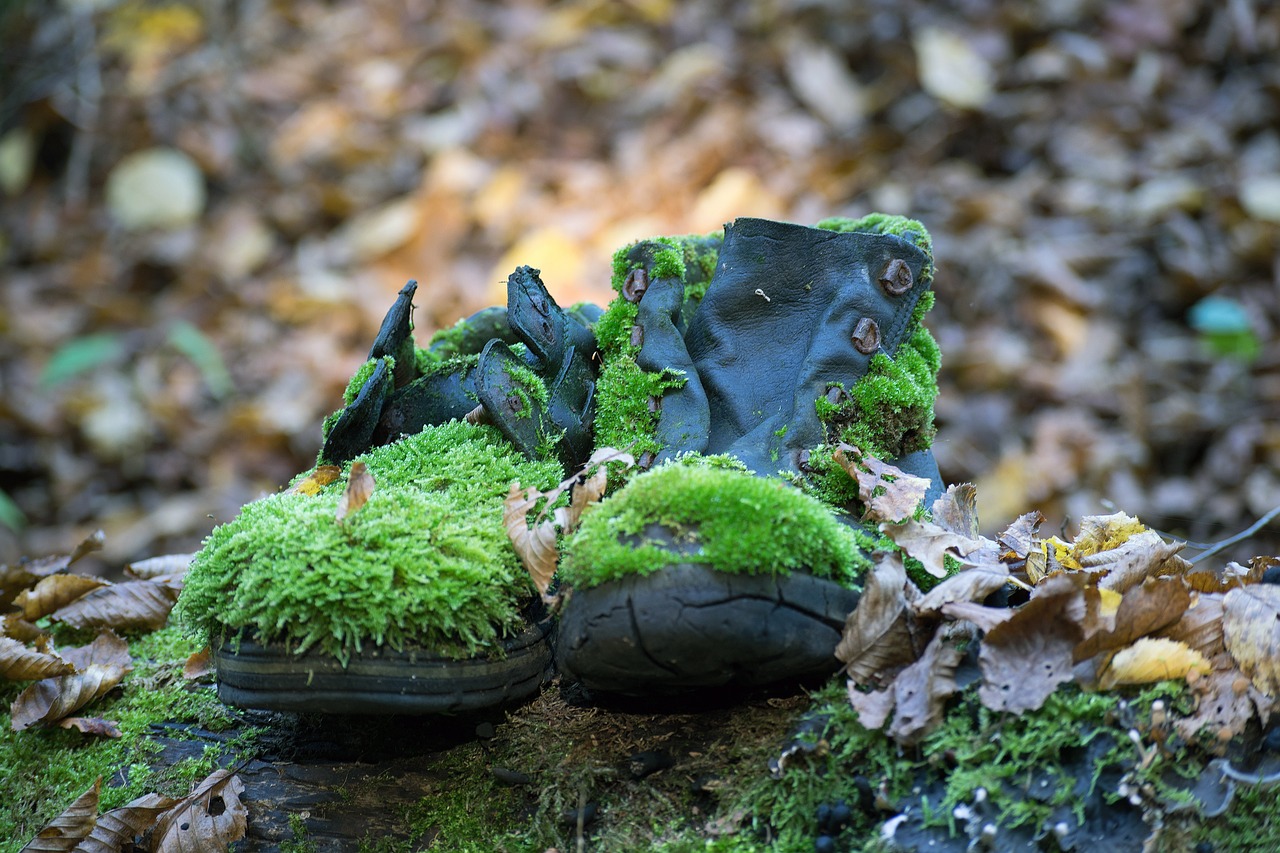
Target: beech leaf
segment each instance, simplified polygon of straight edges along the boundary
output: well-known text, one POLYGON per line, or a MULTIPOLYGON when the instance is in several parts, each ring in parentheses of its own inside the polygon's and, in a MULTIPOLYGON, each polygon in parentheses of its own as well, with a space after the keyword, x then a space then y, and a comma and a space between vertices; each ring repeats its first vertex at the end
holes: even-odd
POLYGON ((219 769, 202 781, 192 793, 180 800, 157 819, 153 835, 153 849, 158 853, 188 853, 192 851, 226 851, 232 843, 244 837, 247 827, 247 811, 239 798, 244 789, 243 782, 228 769, 219 769))
POLYGON ((22 618, 32 622, 55 611, 79 598, 88 592, 108 584, 104 579, 72 574, 58 574, 43 578, 33 587, 20 593, 14 600, 14 605, 22 609, 22 618))
POLYGON ((948 577, 944 560, 948 553, 963 562, 972 562, 967 559, 971 554, 976 556, 989 547, 989 540, 969 537, 949 532, 934 523, 908 519, 900 524, 882 523, 879 529, 912 557, 920 561, 926 570, 932 575, 939 578, 948 577))
POLYGON ((1219 594, 1200 594, 1177 622, 1161 630, 1159 635, 1164 637, 1182 642, 1201 653, 1206 659, 1213 660, 1226 652, 1223 624, 1223 596, 1219 594))
POLYGON ((59 721, 58 725, 62 728, 67 729, 75 728, 82 733, 114 739, 122 737, 122 733, 117 722, 98 717, 67 717, 59 721))
POLYGON ((202 678, 210 674, 213 670, 212 661, 211 647, 207 645, 205 647, 189 656, 184 665, 182 673, 185 679, 194 680, 202 678))
POLYGON ((901 555, 896 553, 879 553, 873 570, 865 577, 862 592, 854 611, 847 616, 841 639, 835 650, 836 657, 843 662, 852 683, 862 686, 869 683, 878 674, 915 661, 908 622, 907 601, 904 590, 908 582, 901 555))
POLYGON ((1073 650, 1081 638, 1081 623, 1086 613, 1084 590, 1085 576, 1078 574, 1062 574, 1047 579, 1037 588, 1028 602, 1016 610, 1012 616, 986 633, 979 652, 979 665, 983 673, 983 682, 979 689, 979 700, 991 710, 1020 713, 1039 709, 1060 684, 1073 678, 1073 650))
POLYGON ((335 515, 335 519, 340 522, 363 507, 373 493, 376 484, 374 476, 368 469, 366 463, 358 461, 352 464, 348 478, 347 485, 339 501, 335 515))
POLYGON ((308 476, 296 483, 293 487, 289 489, 289 493, 298 493, 310 496, 316 495, 326 486, 340 478, 341 474, 341 467, 336 465, 319 465, 308 476))
POLYGON ((1165 680, 1184 679, 1190 671, 1194 670, 1205 676, 1210 672, 1210 664, 1200 653, 1189 648, 1184 643, 1163 638, 1143 637, 1115 653, 1099 676, 1099 687, 1105 691, 1122 684, 1142 684, 1165 680))
POLYGON ((1184 543, 1165 543, 1155 531, 1145 530, 1127 539, 1116 547, 1079 557, 1080 565, 1091 573, 1105 573, 1098 583, 1099 588, 1115 590, 1122 593, 1147 578, 1167 574, 1183 574, 1190 564, 1176 555, 1184 548, 1184 543))
POLYGON ((980 534, 976 505, 976 487, 970 483, 950 485, 943 494, 934 501, 930 511, 934 522, 947 531, 971 538, 978 538, 980 534))
POLYGON ((86 555, 102 548, 105 541, 105 535, 102 530, 97 530, 79 543, 70 555, 60 555, 29 561, 24 561, 12 566, 0 566, 0 607, 11 602, 18 591, 25 589, 44 577, 65 572, 69 566, 86 555))
POLYGON ((1008 569, 1003 563, 996 562, 967 567, 941 582, 914 604, 916 614, 937 612, 946 604, 961 601, 980 601, 1005 586, 1009 577, 1008 569))
POLYGON ((171 585, 180 585, 180 581, 185 575, 195 555, 189 552, 188 554, 171 554, 146 559, 126 565, 123 573, 128 577, 141 580, 151 580, 171 585))
POLYGON ((177 803, 175 799, 155 793, 150 793, 136 799, 121 807, 107 811, 98 816, 97 823, 89 837, 80 843, 75 853, 117 853, 122 850, 131 850, 134 840, 153 826, 158 817, 177 803))
POLYGON ((1025 560, 1034 547, 1034 538, 1039 526, 1044 520, 1043 514, 1038 511, 1033 511, 1020 516, 1001 533, 997 537, 997 542, 1006 552, 1001 556, 1006 558, 1010 555, 1018 559, 1025 560))
POLYGON ((1179 620, 1191 603, 1191 594, 1181 576, 1147 578, 1143 583, 1126 591, 1121 599, 1109 626, 1104 626, 1088 635, 1076 648, 1074 655, 1076 661, 1129 645, 1138 639, 1173 624, 1179 620))
POLYGON ((166 624, 168 616, 178 597, 180 590, 166 583, 148 580, 124 582, 95 589, 51 614, 50 618, 76 628, 109 628, 122 631, 157 630, 166 624))
POLYGON ((912 476, 889 464, 863 454, 859 448, 843 443, 834 452, 833 459, 858 483, 860 499, 866 508, 867 517, 875 521, 899 522, 912 516, 929 488, 929 480, 912 476))
POLYGON ((959 649, 959 639, 969 639, 953 624, 947 628, 936 632, 920 659, 899 673, 893 684, 896 708, 888 733, 902 745, 913 745, 941 721, 946 700, 956 692, 955 672, 965 653, 959 649))
POLYGON ((11 724, 14 731, 20 731, 37 724, 53 724, 113 689, 132 668, 127 643, 109 631, 104 631, 90 645, 66 650, 62 656, 76 668, 73 674, 41 680, 30 686, 14 700, 11 710, 11 724))
POLYGON ((0 637, 0 677, 10 680, 35 680, 61 676, 74 672, 74 666, 56 654, 33 649, 15 639, 8 637, 0 637))
POLYGON ((1273 698, 1280 698, 1280 586, 1272 584, 1256 584, 1231 590, 1223 597, 1223 629, 1226 648, 1240 669, 1258 690, 1273 698))
POLYGON ((866 692, 857 689, 855 682, 851 678, 848 683, 848 694, 851 706, 858 715, 858 723, 867 729, 878 730, 884 726, 893 708, 896 698, 893 685, 881 690, 866 692))
POLYGON ((100 775, 90 788, 73 802, 67 809, 43 828, 32 841, 22 848, 21 853, 65 853, 74 849, 78 843, 89 836, 96 823, 102 779, 100 775))

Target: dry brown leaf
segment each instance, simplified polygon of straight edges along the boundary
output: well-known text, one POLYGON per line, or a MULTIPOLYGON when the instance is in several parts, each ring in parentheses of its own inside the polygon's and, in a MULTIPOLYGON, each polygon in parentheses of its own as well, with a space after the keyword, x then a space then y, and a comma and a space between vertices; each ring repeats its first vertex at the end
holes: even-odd
POLYGON ((1187 742, 1194 742, 1204 728, 1220 742, 1243 732, 1253 716, 1261 716, 1265 723, 1266 715, 1274 707, 1266 696, 1253 687, 1250 681, 1234 664, 1228 653, 1210 661, 1212 669, 1208 676, 1187 679, 1191 690, 1197 700, 1196 709, 1191 716, 1178 720, 1175 725, 1178 732, 1187 742))
POLYGON ((341 467, 336 465, 319 465, 309 475, 289 489, 289 493, 298 493, 310 496, 316 495, 326 486, 340 478, 341 474, 341 467))
POLYGON ((876 730, 884 726, 893 708, 896 699, 893 684, 882 690, 867 692, 859 690, 851 678, 848 683, 848 693, 850 704, 858 716, 858 723, 867 729, 876 730))
POLYGON ((942 496, 934 501, 930 511, 933 522, 949 532, 972 538, 978 538, 980 534, 976 505, 976 487, 970 483, 950 485, 942 496))
POLYGON ((1115 590, 1122 593, 1149 577, 1170 574, 1183 574, 1190 564, 1176 554, 1184 548, 1184 543, 1165 543, 1155 531, 1146 530, 1129 538, 1117 547, 1080 557, 1080 565, 1091 573, 1105 573, 1098 583, 1099 588, 1115 590))
POLYGON ((995 562, 965 568, 940 583, 914 604, 914 609, 917 614, 936 613, 946 604, 962 601, 980 601, 1005 586, 1009 577, 1008 567, 1001 563, 995 562))
POLYGON ((123 573, 128 577, 141 580, 151 580, 177 586, 186 573, 194 557, 194 553, 187 554, 172 554, 150 558, 126 565, 123 573))
POLYGON ((1001 533, 997 537, 997 542, 1005 551, 1001 558, 1008 559, 1010 554, 1015 559, 1025 560, 1035 547, 1033 543, 1038 527, 1044 520, 1043 514, 1038 511, 1033 511, 1020 516, 1001 533))
POLYGON ((219 769, 202 781, 192 793, 178 802, 158 818, 153 834, 153 849, 158 853, 187 853, 194 850, 210 853, 227 850, 230 844, 244 837, 247 827, 247 811, 239 798, 244 789, 243 782, 228 769, 219 769))
POLYGON ((1124 593, 1112 619, 1093 630, 1091 625, 1086 628, 1087 637, 1076 647, 1074 655, 1077 662, 1101 653, 1118 649, 1177 622, 1190 605, 1191 594, 1182 578, 1177 576, 1147 578, 1142 584, 1131 588, 1124 593))
POLYGON ((107 811, 98 816, 97 823, 89 837, 80 843, 75 853, 118 853, 122 850, 131 850, 135 838, 143 834, 154 825, 158 817, 177 803, 175 799, 155 793, 150 793, 136 799, 121 807, 107 811))
POLYGON ((21 618, 19 614, 14 613, 6 616, 0 624, 0 636, 5 636, 26 643, 31 643, 43 638, 48 638, 49 634, 37 626, 21 618))
POLYGON ((940 722, 946 701, 956 692, 955 670, 965 655, 959 647, 960 641, 971 639, 955 622, 936 632, 919 660, 899 673, 893 685, 896 708, 888 733, 902 745, 913 745, 940 722))
POLYGON ((61 728, 68 729, 74 728, 83 733, 113 739, 123 737, 117 722, 98 717, 66 717, 57 723, 61 728))
POLYGON ((1072 678, 1072 653, 1082 634, 1081 623, 1087 614, 1084 592, 1085 577, 1078 574, 1063 574, 1046 579, 1034 592, 1031 599, 1009 618, 986 633, 979 654, 979 663, 984 679, 979 689, 979 698, 985 706, 993 710, 1017 713, 1039 709, 1060 684, 1072 678))
POLYGON ((364 506, 371 496, 376 485, 374 476, 368 469, 366 463, 358 461, 352 464, 348 478, 347 485, 340 499, 335 515, 335 520, 342 521, 351 514, 356 512, 364 506))
POLYGON ((1256 584, 1229 591, 1223 598, 1223 629, 1226 648, 1240 669, 1258 690, 1273 698, 1280 698, 1280 586, 1272 584, 1256 584))
POLYGON ((908 582, 901 555, 896 553, 878 553, 875 567, 865 578, 862 592, 854 611, 847 616, 841 639, 835 650, 836 657, 843 662, 852 683, 860 686, 868 684, 879 674, 912 663, 915 657, 908 621, 907 600, 903 590, 908 582))
POLYGON ((66 650, 62 656, 75 667, 75 673, 55 678, 48 678, 31 685, 16 698, 11 709, 11 723, 14 731, 20 731, 37 724, 53 724, 113 689, 132 668, 127 643, 109 631, 104 631, 90 645, 66 650))
POLYGON ((1184 575, 1191 588, 1199 592, 1206 593, 1226 592, 1232 589, 1259 581, 1267 566, 1264 562, 1255 557, 1250 567, 1244 567, 1234 561, 1216 569, 1205 566, 1191 568, 1184 575))
POLYGON ((12 566, 0 566, 0 608, 10 603, 18 593, 45 577, 65 572, 69 566, 86 555, 102 548, 105 540, 105 535, 102 530, 97 530, 79 543, 70 555, 59 555, 31 561, 24 561, 12 566))
POLYGON ((14 605, 22 609, 22 618, 32 622, 59 609, 95 589, 108 585, 106 579, 70 574, 58 574, 43 578, 32 588, 24 591, 14 599, 14 605))
POLYGON ((129 581, 93 590, 70 604, 51 614, 50 618, 76 628, 109 628, 122 631, 141 630, 157 630, 166 624, 168 616, 178 597, 180 590, 165 583, 148 581, 129 581))
POLYGON ((991 546, 990 540, 969 537, 949 532, 934 523, 908 519, 900 524, 882 523, 879 529, 912 557, 920 561, 926 570, 935 577, 943 578, 947 576, 944 559, 948 553, 962 562, 971 563, 970 555, 980 559, 983 551, 991 546))
POLYGON ((973 601, 958 601, 942 605, 940 609, 941 614, 951 619, 970 622, 984 633, 1012 617, 1015 611, 1008 608, 987 607, 973 601))
POLYGON ((607 488, 607 467, 609 462, 620 462, 628 469, 635 464, 631 454, 612 448, 598 448, 581 470, 544 494, 533 487, 522 491, 518 483, 513 483, 504 502, 503 520, 508 537, 540 594, 546 596, 558 564, 559 555, 557 541, 558 531, 566 533, 573 531, 586 507, 602 498, 607 488), (549 518, 545 508, 554 504, 566 489, 572 489, 569 506, 553 509, 549 518), (544 508, 530 528, 527 515, 541 502, 544 508))
POLYGON ((203 649, 191 655, 184 664, 182 674, 185 679, 192 680, 203 678, 212 672, 212 662, 211 647, 206 645, 203 649))
POLYGON ((1120 684, 1143 684, 1166 680, 1174 680, 1184 678, 1193 670, 1204 676, 1210 672, 1210 663, 1199 653, 1189 648, 1183 643, 1163 638, 1144 637, 1114 653, 1099 675, 1099 688, 1107 691, 1120 684))
POLYGON ((1177 622, 1161 630, 1158 635, 1182 642, 1199 652, 1207 659, 1213 660, 1226 652, 1223 628, 1223 596, 1219 594, 1199 594, 1177 622))
POLYGON ((73 665, 54 653, 43 652, 29 647, 17 640, 7 637, 0 637, 0 678, 11 680, 36 680, 62 676, 72 673, 74 669, 73 665))
POLYGON ((65 853, 74 849, 80 841, 88 837, 96 824, 100 791, 102 778, 98 777, 94 784, 62 813, 42 829, 33 840, 23 847, 20 853, 65 853))
POLYGON ((873 457, 864 455, 860 449, 847 444, 841 444, 833 454, 834 460, 858 483, 860 499, 866 509, 866 517, 874 521, 898 522, 911 517, 929 489, 929 480, 910 475, 891 465, 873 457))

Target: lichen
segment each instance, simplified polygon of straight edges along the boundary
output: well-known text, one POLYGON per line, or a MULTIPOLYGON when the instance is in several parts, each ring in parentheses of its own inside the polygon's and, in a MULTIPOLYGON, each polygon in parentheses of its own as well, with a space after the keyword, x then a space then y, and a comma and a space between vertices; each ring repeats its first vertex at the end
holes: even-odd
POLYGON ((498 636, 520 625, 519 607, 531 595, 532 585, 510 546, 502 524, 502 502, 512 481, 547 489, 563 475, 555 462, 530 462, 512 448, 495 429, 453 421, 359 456, 376 478, 374 492, 363 507, 339 523, 334 516, 347 479, 341 478, 314 495, 279 493, 245 506, 237 519, 214 529, 193 561, 177 610, 181 619, 217 639, 248 628, 265 640, 282 641, 301 649, 315 646, 342 659, 370 644, 426 648, 459 658, 484 652, 498 636))
POLYGON ((583 516, 582 524, 570 542, 560 570, 561 579, 570 585, 587 587, 632 574, 648 574, 678 562, 708 564, 720 571, 756 575, 804 572, 855 588, 868 565, 858 533, 837 521, 825 505, 778 479, 761 478, 714 463, 709 467, 689 458, 659 466, 634 478, 626 487, 583 516), (675 553, 671 542, 653 538, 650 526, 656 524, 669 533, 680 551, 675 553))

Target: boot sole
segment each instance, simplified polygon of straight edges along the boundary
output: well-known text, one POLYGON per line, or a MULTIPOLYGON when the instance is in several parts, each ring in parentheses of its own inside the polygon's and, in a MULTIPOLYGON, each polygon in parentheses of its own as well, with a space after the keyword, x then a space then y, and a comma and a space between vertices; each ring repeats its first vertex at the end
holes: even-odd
POLYGON ((685 693, 711 687, 752 687, 797 682, 833 674, 840 666, 834 655, 847 616, 857 605, 859 593, 810 575, 752 576, 723 573, 698 564, 679 564, 649 575, 628 577, 591 588, 574 590, 562 611, 556 650, 556 663, 563 676, 578 681, 590 691, 636 697, 685 693))

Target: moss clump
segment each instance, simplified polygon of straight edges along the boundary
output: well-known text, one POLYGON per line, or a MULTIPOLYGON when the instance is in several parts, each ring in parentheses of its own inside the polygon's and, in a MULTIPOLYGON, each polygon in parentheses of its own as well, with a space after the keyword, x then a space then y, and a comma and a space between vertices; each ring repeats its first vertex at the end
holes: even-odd
POLYGON ((388 374, 394 374, 395 364, 395 359, 389 355, 379 359, 371 359, 359 367, 354 373, 348 383, 343 395, 344 404, 349 405, 354 402, 356 398, 381 361, 386 361, 388 374))
MULTIPOLYGON (((879 458, 890 459, 930 448, 934 437, 934 404, 937 393, 937 376, 941 362, 940 350, 930 332, 922 324, 922 319, 934 304, 934 294, 926 290, 914 307, 910 323, 911 332, 892 359, 882 353, 874 356, 867 372, 853 387, 844 401, 835 404, 821 397, 815 402, 819 416, 828 425, 833 442, 846 441, 879 458)), ((891 234, 908 240, 925 252, 927 259, 921 275, 922 281, 931 282, 935 273, 930 236, 922 224, 906 217, 883 214, 871 214, 860 219, 832 218, 819 222, 816 227, 837 232, 859 232, 891 234)))
POLYGON ((331 484, 315 495, 280 493, 245 506, 237 519, 215 529, 193 561, 177 611, 186 622, 211 635, 215 642, 244 628, 266 640, 287 642, 301 650, 315 646, 344 660, 367 643, 425 648, 461 658, 486 651, 495 639, 520 624, 520 606, 531 594, 531 583, 507 541, 502 522, 502 502, 512 480, 546 489, 558 482, 563 472, 555 462, 530 462, 513 450, 493 427, 478 427, 454 421, 362 455, 377 483, 366 505, 339 523, 334 516, 346 479, 331 484))
MULTIPOLYGON (((12 731, 9 709, 12 702, 26 685, 10 682, 0 685, 0 779, 5 779, 4 796, 0 796, 0 851, 15 851, 89 788, 99 775, 104 778, 99 807, 104 812, 153 791, 180 797, 215 768, 222 748, 207 748, 199 758, 189 758, 157 771, 150 764, 158 759, 162 747, 148 741, 149 727, 156 722, 192 723, 214 731, 224 731, 233 724, 227 708, 218 701, 212 688, 191 686, 180 676, 184 660, 203 644, 173 626, 130 641, 134 669, 124 677, 121 688, 85 708, 83 713, 116 721, 123 735, 120 739, 94 738, 59 728, 12 731)), ((183 737, 176 726, 170 736, 183 737)))
POLYGON ((869 563, 859 548, 865 544, 856 532, 835 520, 827 506, 780 481, 722 468, 669 462, 634 478, 627 487, 585 515, 570 544, 559 575, 571 585, 588 587, 631 574, 649 574, 677 562, 704 563, 727 573, 786 575, 799 570, 855 588, 869 563), (672 539, 656 539, 650 525, 659 525, 672 539))

